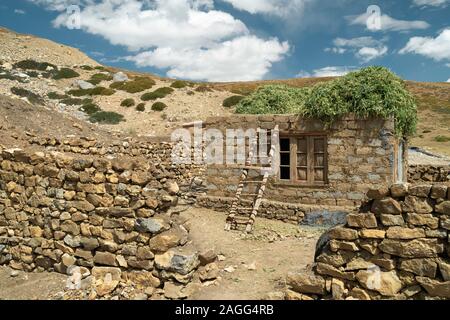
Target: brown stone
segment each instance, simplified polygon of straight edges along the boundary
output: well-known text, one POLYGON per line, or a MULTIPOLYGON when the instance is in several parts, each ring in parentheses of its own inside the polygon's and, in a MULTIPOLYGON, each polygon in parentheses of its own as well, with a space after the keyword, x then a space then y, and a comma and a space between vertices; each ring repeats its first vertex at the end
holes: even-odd
POLYGON ((355 255, 355 253, 348 251, 344 251, 342 250, 335 253, 325 252, 318 256, 316 260, 317 262, 321 262, 327 264, 329 264, 335 267, 340 267, 344 265, 353 259, 355 255))
POLYGON ((410 240, 411 239, 424 238, 426 237, 425 232, 423 229, 419 228, 413 229, 409 228, 397 227, 389 227, 386 233, 387 238, 394 239, 410 240))
POLYGON ((114 254, 107 252, 103 252, 97 251, 94 257, 94 263, 101 265, 113 266, 117 266, 116 257, 114 254))
POLYGON ((409 194, 413 196, 419 197, 426 198, 430 195, 431 187, 431 185, 416 185, 418 186, 413 186, 409 188, 409 194))
POLYGON ((442 260, 440 261, 439 262, 439 269, 442 276, 445 282, 446 281, 450 281, 450 263, 442 260))
POLYGON ((391 186, 391 193, 392 197, 397 198, 405 197, 408 193, 408 184, 404 184, 400 183, 402 184, 395 184, 391 186))
POLYGON ((428 278, 424 277, 416 277, 417 280, 422 287, 426 290, 428 294, 434 297, 441 297, 445 298, 450 299, 450 281, 442 282, 428 278))
POLYGON ((359 235, 361 238, 378 239, 384 239, 386 234, 386 231, 382 230, 368 229, 364 229, 359 231, 359 235))
POLYGON ((436 212, 448 215, 450 215, 450 201, 445 201, 441 203, 437 205, 436 206, 436 212))
POLYGON ((376 188, 370 189, 367 193, 367 197, 370 199, 379 200, 389 196, 390 192, 389 188, 388 188, 385 186, 381 186, 376 188))
POLYGON ((403 210, 404 212, 425 214, 433 212, 433 208, 428 198, 423 198, 412 196, 407 196, 403 204, 403 210))
POLYGON ((378 292, 384 296, 395 296, 402 288, 402 283, 395 271, 384 272, 375 270, 360 270, 356 275, 356 277, 359 282, 364 288, 378 292))
POLYGON ((355 287, 350 291, 348 296, 358 300, 371 300, 371 299, 368 293, 364 290, 360 288, 356 287, 355 287))
POLYGON ((431 214, 426 214, 408 213, 407 216, 407 222, 412 225, 419 226, 427 226, 433 229, 437 229, 439 225, 439 219, 431 214))
POLYGON ((348 214, 347 217, 347 222, 348 226, 352 227, 365 228, 369 229, 371 228, 375 228, 378 226, 376 218, 374 214, 348 214))
POLYGON ((433 185, 431 191, 431 198, 436 199, 445 199, 447 194, 447 186, 443 185, 433 185))
POLYGON ((353 272, 345 272, 338 269, 330 265, 318 262, 316 268, 316 272, 322 275, 327 275, 332 277, 339 278, 351 281, 355 279, 355 273, 353 272))
POLYGON ((331 285, 331 289, 332 295, 334 300, 342 300, 347 290, 345 287, 345 283, 339 279, 337 279, 333 278, 332 281, 331 285))
POLYGON ((288 273, 286 281, 288 285, 292 287, 293 290, 300 293, 313 294, 321 294, 319 295, 325 294, 325 281, 323 277, 314 275, 310 275, 302 273, 288 273))
POLYGON ((154 252, 165 252, 171 248, 176 247, 180 242, 183 236, 183 235, 178 229, 174 228, 172 228, 172 229, 159 234, 150 239, 149 245, 150 249, 154 252))
POLYGON ((200 264, 203 266, 204 266, 213 262, 217 259, 217 254, 212 250, 206 250, 208 251, 201 252, 199 255, 200 264))
POLYGON ((383 252, 405 258, 419 258, 436 257, 438 254, 443 252, 443 246, 438 243, 437 239, 418 239, 407 241, 395 240, 389 239, 385 239, 378 246, 383 252))
POLYGON ((328 235, 329 235, 331 239, 346 240, 356 240, 358 237, 358 232, 355 230, 347 228, 340 227, 336 227, 328 231, 328 235))
POLYGON ((386 226, 401 226, 405 225, 405 222, 402 215, 397 215, 381 214, 380 217, 382 224, 386 226))
POLYGON ((331 240, 330 243, 330 248, 333 252, 337 252, 338 250, 342 250, 354 252, 359 251, 359 249, 357 245, 353 242, 339 241, 335 240, 331 240))
MULTIPOLYGON (((284 296, 283 294, 284 299, 282 300, 297 301, 306 301, 315 300, 311 297, 310 297, 307 295, 296 292, 292 290, 287 289, 285 292, 284 296)), ((274 300, 272 299, 267 299, 270 300, 274 300)))
POLYGON ((372 205, 371 211, 374 213, 379 214, 391 214, 398 215, 402 213, 402 211, 400 203, 395 200, 391 198, 386 198, 379 200, 375 200, 372 205))
POLYGON ((139 288, 144 288, 151 287, 156 288, 160 286, 161 282, 158 278, 154 276, 151 272, 147 271, 131 271, 133 272, 128 272, 124 275, 126 279, 127 279, 137 286, 139 288))
POLYGON ((431 259, 409 259, 407 260, 402 260, 399 265, 399 269, 402 270, 407 271, 419 276, 423 276, 432 278, 436 278, 437 267, 437 263, 431 259))

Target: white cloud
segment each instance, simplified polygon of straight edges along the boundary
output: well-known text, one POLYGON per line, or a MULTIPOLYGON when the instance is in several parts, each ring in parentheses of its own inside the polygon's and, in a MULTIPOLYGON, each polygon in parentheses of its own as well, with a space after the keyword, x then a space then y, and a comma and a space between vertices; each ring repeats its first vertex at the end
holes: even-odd
POLYGON ((450 83, 450 78, 446 81, 450 83))
POLYGON ((295 76, 298 77, 302 78, 313 77, 338 77, 343 76, 349 73, 357 70, 358 69, 354 67, 340 66, 327 66, 329 67, 325 67, 318 69, 313 70, 312 73, 310 73, 306 71, 301 71, 295 76))
POLYGON ((442 31, 436 38, 428 37, 412 37, 408 42, 404 48, 400 50, 400 54, 412 53, 422 55, 426 57, 431 58, 437 61, 445 60, 450 61, 450 28, 449 28, 442 31))
POLYGON ((300 16, 303 12, 306 4, 313 1, 311 0, 222 0, 229 3, 235 8, 242 11, 246 11, 252 14, 262 14, 273 15, 281 17, 294 16, 300 19, 300 16))
POLYGON ((26 13, 24 10, 20 9, 16 9, 15 8, 14 13, 22 15, 25 15, 26 13))
POLYGON ((388 52, 388 47, 383 43, 388 39, 378 40, 371 37, 361 37, 357 38, 348 39, 342 38, 337 38, 332 42, 335 47, 331 48, 327 48, 326 51, 335 53, 339 54, 343 54, 347 52, 353 52, 358 59, 365 63, 380 57, 384 55, 388 52))
MULTIPOLYGON (((400 20, 393 18, 386 14, 382 14, 380 18, 380 31, 407 31, 417 29, 426 29, 430 27, 430 24, 425 21, 418 20, 414 21, 400 20)), ((347 17, 351 25, 362 25, 367 27, 367 21, 372 15, 368 13, 365 13, 358 16, 353 16, 347 17)), ((372 31, 375 29, 367 29, 372 31)))
POLYGON ((445 6, 450 3, 450 0, 413 0, 413 4, 417 6, 425 7, 427 6, 440 7, 445 6))
MULTIPOLYGON (((167 75, 173 77, 215 81, 256 80, 261 79, 269 70, 273 63, 282 60, 289 50, 289 44, 275 39, 265 39, 252 35, 244 23, 225 12, 214 10, 214 0, 104 0, 95 3, 85 0, 81 10, 80 28, 91 34, 102 36, 114 45, 121 45, 136 53, 126 58, 140 66, 150 66, 168 69, 167 75)), ((62 10, 54 22, 54 27, 66 27, 71 17, 62 10)), ((41 4, 51 2, 46 0, 30 0, 41 4)), ((59 3, 55 10, 63 5, 59 3)))

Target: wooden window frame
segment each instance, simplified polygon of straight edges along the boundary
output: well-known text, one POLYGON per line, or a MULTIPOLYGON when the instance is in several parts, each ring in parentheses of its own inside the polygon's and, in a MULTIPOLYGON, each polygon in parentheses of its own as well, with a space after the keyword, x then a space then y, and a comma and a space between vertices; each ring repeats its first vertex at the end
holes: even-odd
MULTIPOLYGON (((280 168, 278 176, 278 183, 305 186, 324 186, 328 185, 328 150, 327 135, 323 133, 313 133, 291 134, 280 134, 280 139, 289 139, 290 149, 290 179, 281 179, 281 169, 282 165, 280 163, 280 168), (323 166, 319 166, 323 169, 324 181, 315 181, 315 168, 319 167, 314 165, 314 154, 319 153, 314 150, 314 138, 321 138, 324 142, 324 149, 323 153, 324 161, 323 166), (307 166, 298 166, 298 140, 306 138, 307 148, 307 166), (298 168, 307 168, 307 180, 298 180, 298 168)), ((280 150, 280 155, 284 152, 280 150)))

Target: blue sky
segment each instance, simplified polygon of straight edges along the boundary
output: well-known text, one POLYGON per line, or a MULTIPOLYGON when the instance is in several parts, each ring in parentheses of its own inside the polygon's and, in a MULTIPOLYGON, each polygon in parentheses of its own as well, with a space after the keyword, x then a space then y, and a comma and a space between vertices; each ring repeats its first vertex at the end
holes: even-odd
POLYGON ((369 65, 382 65, 388 67, 405 79, 421 81, 444 82, 450 80, 450 0, 412 0, 390 1, 343 0, 339 1, 319 0, 123 0, 21 0, 12 1, 0 0, 0 25, 22 33, 29 33, 78 48, 96 60, 108 65, 149 72, 176 78, 211 81, 231 81, 338 75, 369 65))

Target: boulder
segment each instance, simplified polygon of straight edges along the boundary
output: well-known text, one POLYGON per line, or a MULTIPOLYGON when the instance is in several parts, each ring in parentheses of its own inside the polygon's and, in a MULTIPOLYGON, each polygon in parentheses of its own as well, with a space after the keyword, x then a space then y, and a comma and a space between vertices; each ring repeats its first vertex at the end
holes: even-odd
POLYGON ((323 277, 315 275, 300 273, 288 273, 286 281, 289 286, 295 291, 300 293, 313 294, 318 294, 322 295, 325 294, 325 281, 323 277))
POLYGON ((129 80, 128 76, 124 73, 122 72, 118 72, 113 75, 113 82, 124 82, 129 80))
POLYGON ((92 84, 86 81, 82 80, 75 80, 73 84, 74 86, 84 90, 91 89, 95 88, 96 87, 92 84))
POLYGON ((163 254, 155 255, 155 264, 158 269, 163 270, 179 273, 183 275, 186 275, 197 268, 199 264, 198 255, 197 253, 190 253, 178 252, 174 250, 170 250, 163 254))
POLYGON ((416 279, 422 287, 426 290, 428 294, 434 297, 441 297, 445 298, 450 299, 450 281, 442 282, 428 278, 424 277, 416 277, 416 279))
POLYGON ((160 215, 162 216, 156 216, 152 218, 140 218, 136 219, 135 229, 140 232, 144 232, 153 234, 157 234, 170 229, 170 222, 168 218, 164 216, 160 215))
POLYGON ((175 247, 182 243, 187 237, 187 233, 183 232, 182 228, 172 228, 172 229, 159 234, 155 236, 150 239, 149 244, 150 249, 154 252, 165 252, 170 249, 175 247))

